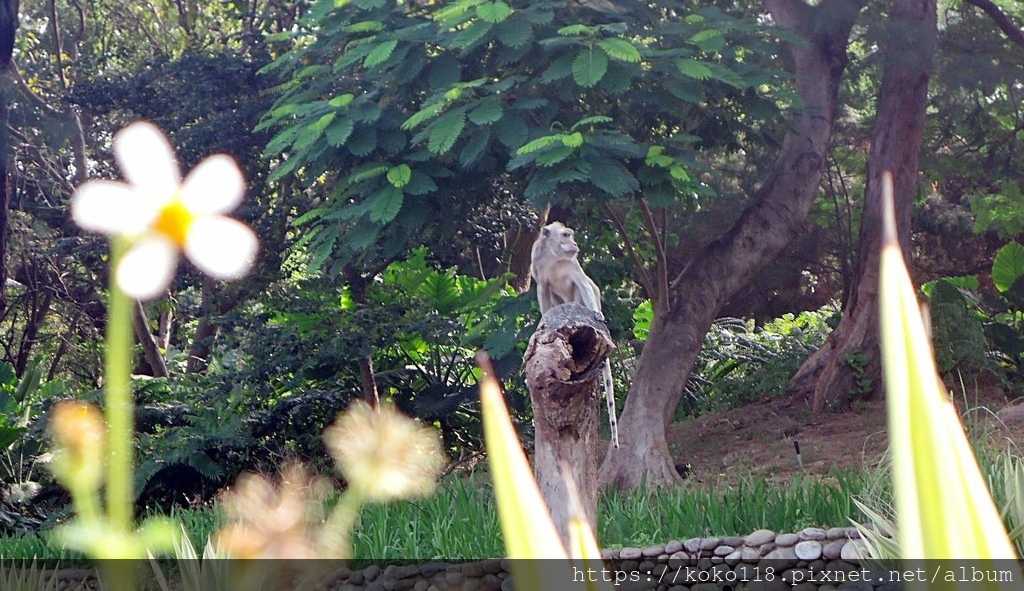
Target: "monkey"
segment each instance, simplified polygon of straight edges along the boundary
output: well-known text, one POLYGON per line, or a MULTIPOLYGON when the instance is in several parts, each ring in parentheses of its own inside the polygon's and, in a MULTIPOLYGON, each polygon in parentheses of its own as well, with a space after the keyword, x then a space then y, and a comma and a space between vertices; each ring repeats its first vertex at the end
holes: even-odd
MULTIPOLYGON (((565 303, 579 304, 596 313, 600 320, 605 321, 601 306, 601 293, 595 282, 586 275, 577 259, 579 249, 574 239, 574 231, 559 222, 554 222, 543 227, 532 247, 530 272, 537 285, 537 296, 542 315, 555 306, 565 303)), ((602 374, 612 439, 615 448, 619 447, 614 389, 610 361, 606 359, 602 374)))

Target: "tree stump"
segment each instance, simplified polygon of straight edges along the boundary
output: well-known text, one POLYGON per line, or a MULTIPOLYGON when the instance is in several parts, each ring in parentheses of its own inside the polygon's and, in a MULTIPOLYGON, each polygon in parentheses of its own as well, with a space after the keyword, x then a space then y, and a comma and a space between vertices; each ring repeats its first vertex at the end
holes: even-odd
POLYGON ((568 492, 573 485, 578 492, 584 514, 593 531, 596 531, 598 448, 600 406, 603 396, 601 377, 604 363, 614 346, 606 326, 593 311, 576 304, 562 304, 551 309, 543 316, 529 342, 525 357, 526 379, 534 412, 535 438, 534 471, 541 493, 551 512, 554 523, 567 549, 570 508, 568 492))

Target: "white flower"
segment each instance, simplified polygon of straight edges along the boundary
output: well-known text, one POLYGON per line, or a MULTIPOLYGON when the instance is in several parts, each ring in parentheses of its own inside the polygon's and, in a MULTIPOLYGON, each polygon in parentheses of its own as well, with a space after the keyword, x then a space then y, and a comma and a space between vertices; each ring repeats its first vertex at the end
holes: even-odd
POLYGON ((248 226, 224 215, 239 204, 244 194, 244 181, 241 172, 231 157, 223 154, 208 157, 195 167, 183 181, 173 149, 161 131, 151 123, 136 122, 121 130, 114 137, 114 153, 127 182, 93 180, 80 185, 71 199, 71 215, 82 229, 129 238, 131 245, 114 271, 118 286, 128 295, 141 299, 154 299, 162 294, 174 276, 179 252, 183 251, 200 270, 217 279, 236 279, 246 274, 254 261, 258 245, 257 237, 248 226))

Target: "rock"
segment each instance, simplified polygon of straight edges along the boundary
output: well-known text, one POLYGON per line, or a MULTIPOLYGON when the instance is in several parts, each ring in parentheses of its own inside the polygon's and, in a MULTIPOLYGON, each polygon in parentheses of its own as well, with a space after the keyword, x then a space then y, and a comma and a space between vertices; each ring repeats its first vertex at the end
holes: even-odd
POLYGON ((847 532, 847 528, 843 527, 834 527, 826 530, 826 538, 829 540, 844 539, 848 538, 847 532))
POLYGON ((740 548, 741 560, 746 563, 755 563, 759 561, 761 557, 761 555, 757 548, 753 548, 748 546, 744 546, 740 548))
POLYGON ((770 542, 774 542, 776 535, 773 531, 766 529, 760 529, 748 535, 744 538, 744 543, 748 546, 755 547, 759 547, 770 542))
POLYGON ((706 582, 704 583, 697 583, 691 587, 691 591, 718 591, 718 585, 714 583, 706 582))
POLYGON ((701 548, 701 538, 693 538, 686 540, 683 544, 684 549, 690 554, 695 554, 699 552, 701 548))
POLYGON ((713 552, 713 556, 724 557, 732 553, 735 549, 734 547, 725 545, 724 544, 716 547, 713 552))
POLYGON ((778 564, 771 565, 778 572, 795 566, 799 560, 792 545, 784 547, 779 547, 767 554, 763 559, 778 561, 778 564))
POLYGON ((493 574, 485 574, 481 580, 481 589, 484 591, 500 591, 502 580, 493 574))
POLYGON ((653 558, 665 553, 665 546, 650 546, 641 550, 642 556, 647 557, 653 558))
POLYGON ((712 550, 717 547, 721 544, 721 538, 713 537, 709 538, 706 538, 700 542, 700 550, 712 550))
POLYGON ((724 545, 731 546, 735 548, 741 546, 745 543, 745 538, 738 536, 731 536, 723 538, 722 543, 724 545))
POLYGON ((669 556, 668 563, 669 567, 675 569, 690 565, 689 554, 681 551, 678 551, 669 556))
POLYGON ((742 551, 738 549, 732 552, 724 557, 725 563, 731 567, 735 566, 743 560, 742 555, 742 551))
POLYGON ((850 581, 842 583, 839 587, 839 591, 873 591, 871 584, 865 581, 861 581, 850 581))
POLYGON ((776 544, 773 542, 772 542, 761 545, 759 548, 759 552, 761 556, 765 556, 772 551, 777 548, 776 544))
POLYGON ((448 564, 437 562, 428 562, 420 567, 420 571, 423 576, 428 579, 440 572, 444 572, 447 568, 448 564))
POLYGON ((474 563, 469 563, 462 566, 461 573, 468 579, 472 578, 475 579, 479 578, 483 575, 482 564, 481 562, 472 562, 474 563))
POLYGON ((460 572, 447 572, 445 578, 448 585, 454 587, 460 586, 465 580, 465 576, 460 572))
POLYGON ((683 546, 681 542, 677 540, 672 540, 667 543, 664 548, 664 553, 670 555, 671 555, 683 549, 683 546))
POLYGON ((619 558, 622 560, 638 560, 643 557, 643 553, 641 549, 630 547, 622 548, 619 553, 619 558))
POLYGON ((780 534, 776 536, 775 541, 776 545, 780 547, 785 547, 794 546, 800 539, 797 534, 788 533, 786 534, 780 534))
POLYGON ((822 555, 823 548, 820 542, 815 540, 805 540, 796 544, 794 548, 796 556, 800 559, 810 561, 820 558, 822 555))
POLYGON ((854 561, 858 562, 863 558, 869 557, 868 556, 867 548, 861 540, 857 540, 851 539, 845 543, 842 549, 841 548, 840 558, 845 561, 854 561))
POLYGON ((833 560, 841 558, 841 550, 847 541, 845 537, 842 539, 831 539, 823 548, 822 555, 828 560, 833 560))
POLYGON ((827 539, 827 533, 824 529, 811 527, 801 530, 798 535, 801 540, 810 540, 819 541, 827 539))

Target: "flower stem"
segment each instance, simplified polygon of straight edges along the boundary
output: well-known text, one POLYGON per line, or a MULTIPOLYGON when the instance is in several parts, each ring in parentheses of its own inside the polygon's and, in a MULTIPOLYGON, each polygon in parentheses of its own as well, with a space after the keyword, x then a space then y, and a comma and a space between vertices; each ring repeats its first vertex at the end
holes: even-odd
POLYGON ((108 514, 113 526, 126 533, 131 531, 133 516, 133 406, 130 377, 132 354, 133 323, 131 300, 116 284, 115 275, 119 263, 128 245, 125 239, 115 237, 111 243, 111 274, 105 358, 106 390, 106 415, 109 431, 109 453, 107 482, 108 514))

